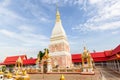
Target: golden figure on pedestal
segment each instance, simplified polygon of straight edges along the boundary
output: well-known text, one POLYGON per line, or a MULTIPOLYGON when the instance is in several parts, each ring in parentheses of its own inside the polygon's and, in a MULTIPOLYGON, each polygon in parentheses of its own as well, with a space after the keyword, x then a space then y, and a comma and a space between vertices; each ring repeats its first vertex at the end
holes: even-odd
POLYGON ((16 80, 30 80, 30 78, 25 69, 23 69, 23 62, 20 57, 19 57, 17 61, 16 60, 15 68, 17 68, 15 72, 15 75, 12 77, 16 80))
POLYGON ((89 52, 86 48, 87 47, 84 47, 84 51, 82 55, 81 54, 82 62, 82 74, 94 74, 93 69, 93 60, 89 52))

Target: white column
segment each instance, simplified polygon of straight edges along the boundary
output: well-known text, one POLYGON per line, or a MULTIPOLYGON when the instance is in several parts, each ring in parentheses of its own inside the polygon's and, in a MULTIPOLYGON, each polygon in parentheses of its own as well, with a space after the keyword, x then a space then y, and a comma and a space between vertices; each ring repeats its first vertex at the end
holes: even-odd
POLYGON ((118 71, 118 67, 117 60, 115 60, 116 70, 117 71, 118 71))
POLYGON ((112 68, 114 71, 114 61, 112 61, 112 68))
POLYGON ((115 61, 113 60, 114 71, 115 69, 116 71, 115 61))
POLYGON ((111 60, 111 69, 113 69, 113 62, 111 60))
POLYGON ((112 61, 110 61, 110 69, 112 69, 112 61))
POLYGON ((114 63, 115 71, 117 71, 116 59, 115 61, 114 59, 114 63))
POLYGON ((101 62, 102 66, 103 68, 103 62, 101 62))
POLYGON ((109 65, 110 67, 109 63, 110 65, 109 60, 107 63, 107 67, 110 68, 109 65))
POLYGON ((120 73, 120 64, 118 60, 117 59, 118 70, 120 73))

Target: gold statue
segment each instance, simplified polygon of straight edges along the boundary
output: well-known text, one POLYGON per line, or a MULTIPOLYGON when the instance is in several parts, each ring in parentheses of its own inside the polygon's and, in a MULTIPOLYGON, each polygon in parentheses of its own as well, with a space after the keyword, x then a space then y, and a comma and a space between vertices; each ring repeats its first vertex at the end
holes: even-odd
POLYGON ((22 68, 23 64, 23 62, 20 57, 19 57, 17 61, 16 62, 15 67, 18 67, 16 71, 14 76, 15 80, 30 80, 30 78, 25 69, 22 68))
POLYGON ((7 74, 7 78, 10 79, 12 78, 12 75, 9 71, 7 74))
POLYGON ((20 57, 19 57, 16 62, 15 66, 19 68, 20 69, 23 65, 23 63, 20 57))
POLYGON ((93 69, 93 62, 92 64, 93 60, 89 52, 86 48, 87 47, 84 47, 84 51, 82 55, 81 54, 82 62, 82 68, 83 72, 81 73, 85 74, 83 73, 87 74, 85 73, 90 74, 94 74, 93 69), (86 63, 86 64, 85 65, 85 63, 86 63))
POLYGON ((91 59, 92 59, 90 54, 88 50, 87 51, 86 47, 84 47, 84 51, 82 55, 82 67, 84 67, 84 64, 85 62, 89 64, 88 65, 90 68, 92 66, 92 62, 91 59))

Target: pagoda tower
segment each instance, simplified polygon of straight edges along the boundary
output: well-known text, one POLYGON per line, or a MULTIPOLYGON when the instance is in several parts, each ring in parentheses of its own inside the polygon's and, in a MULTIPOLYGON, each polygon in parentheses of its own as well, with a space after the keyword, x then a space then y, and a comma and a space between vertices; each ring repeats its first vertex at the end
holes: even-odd
POLYGON ((70 51, 70 47, 68 42, 66 34, 63 28, 62 23, 60 18, 60 14, 58 9, 57 7, 56 14, 56 18, 55 25, 52 31, 52 36, 51 34, 49 49, 49 53, 52 59, 52 66, 57 67, 70 67, 72 63, 70 51))

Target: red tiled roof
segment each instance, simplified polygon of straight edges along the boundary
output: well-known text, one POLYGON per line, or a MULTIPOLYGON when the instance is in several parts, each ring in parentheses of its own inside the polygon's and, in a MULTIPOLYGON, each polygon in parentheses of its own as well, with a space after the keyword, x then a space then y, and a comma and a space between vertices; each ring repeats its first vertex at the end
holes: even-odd
POLYGON ((26 65, 36 64, 36 60, 38 59, 26 59, 28 60, 23 60, 23 64, 26 65))
POLYGON ((106 50, 108 51, 104 51, 105 56, 111 56, 112 52, 112 50, 106 50))
POLYGON ((80 53, 78 54, 72 54, 72 59, 80 59, 81 58, 81 54, 80 53))
POLYGON ((26 55, 20 55, 18 56, 12 56, 6 57, 6 58, 3 63, 4 64, 6 65, 15 64, 16 61, 19 57, 23 60, 27 59, 26 55))
MULTIPOLYGON (((94 62, 97 62, 109 60, 120 59, 120 45, 119 45, 113 50, 109 50, 101 52, 97 52, 91 53, 92 59, 93 57, 94 62)), ((20 56, 23 61, 24 66, 25 65, 36 64, 36 59, 27 59, 26 55, 21 55, 19 56, 14 56, 6 57, 6 58, 3 63, 0 63, 0 65, 4 65, 5 64, 6 65, 15 64, 16 61, 20 56)), ((79 53, 77 54, 72 54, 72 61, 75 62, 81 62, 81 54, 79 53)))
POLYGON ((96 62, 107 61, 109 59, 106 57, 100 57, 98 58, 93 58, 93 61, 96 62))
POLYGON ((81 59, 72 59, 72 62, 75 62, 73 63, 78 62, 82 62, 81 59))
POLYGON ((120 59, 120 43, 113 51, 112 49, 111 55, 110 55, 108 60, 111 60, 120 59))
MULTIPOLYGON (((104 52, 94 52, 96 53, 91 53, 92 59, 93 57, 94 62, 106 61, 107 59, 107 58, 104 52)), ((72 61, 75 62, 81 62, 81 54, 72 54, 72 61)))
POLYGON ((120 44, 112 51, 112 55, 117 54, 115 53, 120 53, 120 44))
POLYGON ((94 52, 96 53, 91 53, 92 58, 95 58, 106 57, 104 53, 105 52, 94 52))

